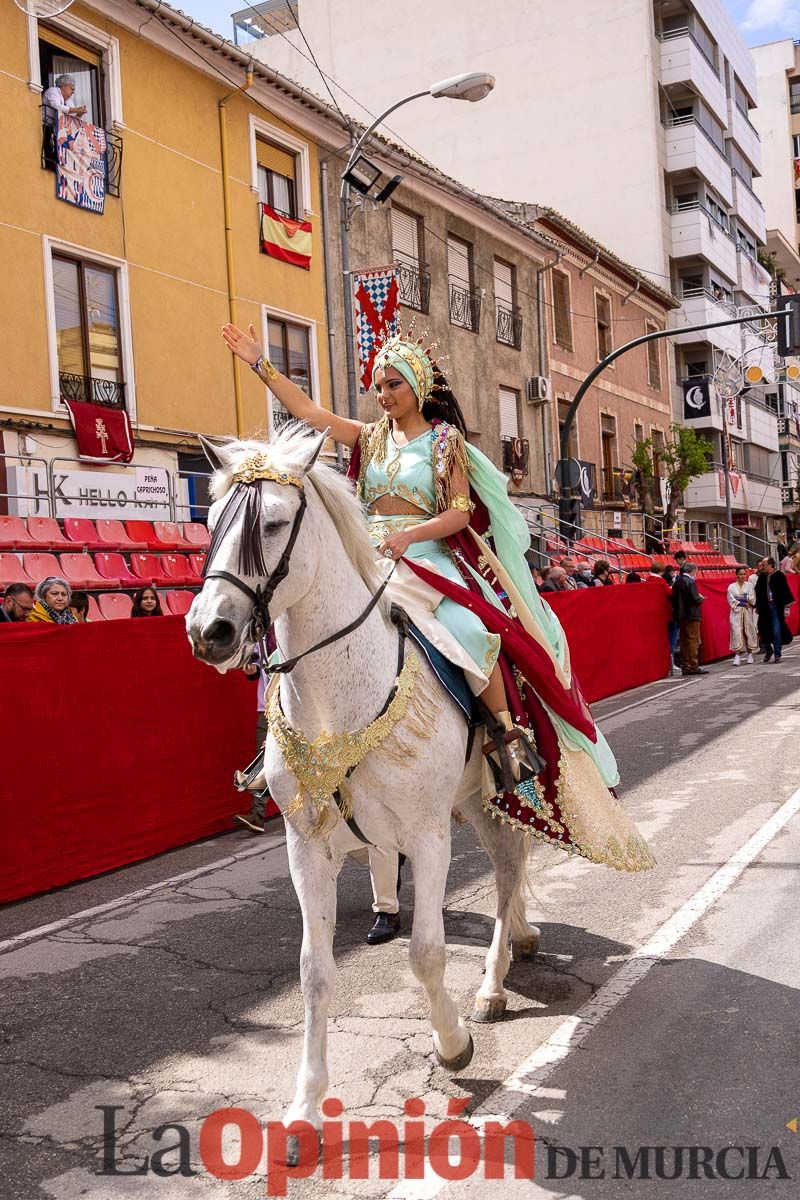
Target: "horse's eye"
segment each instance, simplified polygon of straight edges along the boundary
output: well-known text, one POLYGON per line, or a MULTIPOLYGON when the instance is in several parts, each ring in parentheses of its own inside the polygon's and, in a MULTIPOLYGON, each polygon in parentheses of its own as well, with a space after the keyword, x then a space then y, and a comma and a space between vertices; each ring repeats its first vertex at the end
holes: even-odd
POLYGON ((263 526, 263 532, 266 534, 274 534, 278 532, 283 528, 289 524, 287 520, 266 521, 263 526))

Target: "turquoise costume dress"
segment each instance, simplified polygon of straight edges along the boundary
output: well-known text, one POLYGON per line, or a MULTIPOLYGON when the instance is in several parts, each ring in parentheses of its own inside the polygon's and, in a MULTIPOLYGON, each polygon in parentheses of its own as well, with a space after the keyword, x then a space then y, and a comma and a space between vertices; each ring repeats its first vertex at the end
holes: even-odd
MULTIPOLYGON (((437 501, 432 462, 436 433, 432 428, 405 445, 399 447, 389 433, 386 458, 379 462, 374 457, 370 460, 362 483, 361 498, 368 507, 382 497, 392 496, 414 505, 422 510, 421 515, 380 515, 367 512, 370 533, 377 546, 386 537, 434 518, 437 514, 437 501)), ((446 596, 436 609, 435 616, 486 675, 490 675, 496 663, 501 643, 500 635, 489 632, 476 614, 446 596)), ((459 584, 463 581, 445 541, 427 540, 409 545, 404 557, 413 560, 424 559, 445 577, 459 584)), ((486 588, 487 597, 503 611, 491 589, 486 588)), ((469 568, 479 585, 484 583, 480 576, 469 568)))

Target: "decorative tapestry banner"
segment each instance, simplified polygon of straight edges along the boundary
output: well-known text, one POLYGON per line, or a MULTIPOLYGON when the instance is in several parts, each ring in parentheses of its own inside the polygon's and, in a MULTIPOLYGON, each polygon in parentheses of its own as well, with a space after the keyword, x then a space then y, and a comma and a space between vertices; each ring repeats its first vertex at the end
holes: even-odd
POLYGON ((134 452, 130 420, 126 411, 121 409, 113 409, 85 402, 65 399, 78 445, 79 458, 96 463, 130 462, 134 452))
POLYGON ((359 372, 362 392, 366 393, 372 387, 372 368, 377 349, 377 340, 381 335, 394 336, 398 331, 399 323, 398 304, 399 292, 397 264, 392 264, 353 275, 355 327, 359 358, 359 372))
POLYGON ((105 130, 83 121, 79 117, 58 113, 56 127, 56 195, 58 199, 99 214, 103 213, 106 190, 107 170, 107 142, 105 130))

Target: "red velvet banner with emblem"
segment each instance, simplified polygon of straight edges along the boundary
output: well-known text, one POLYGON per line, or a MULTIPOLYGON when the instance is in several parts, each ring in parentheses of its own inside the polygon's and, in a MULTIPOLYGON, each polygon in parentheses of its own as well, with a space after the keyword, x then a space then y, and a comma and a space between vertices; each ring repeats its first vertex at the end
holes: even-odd
POLYGON ((99 464, 120 462, 129 463, 133 457, 134 449, 130 420, 126 410, 66 399, 65 403, 68 409, 78 445, 79 457, 84 460, 99 464))

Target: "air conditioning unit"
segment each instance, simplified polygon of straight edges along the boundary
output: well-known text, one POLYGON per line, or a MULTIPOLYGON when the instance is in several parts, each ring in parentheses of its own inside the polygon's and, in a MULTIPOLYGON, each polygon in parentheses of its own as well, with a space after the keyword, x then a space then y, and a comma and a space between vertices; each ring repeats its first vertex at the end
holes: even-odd
POLYGON ((534 376, 527 379, 526 394, 526 399, 529 404, 541 404, 546 402, 550 398, 551 390, 550 380, 546 377, 540 376, 534 376))

